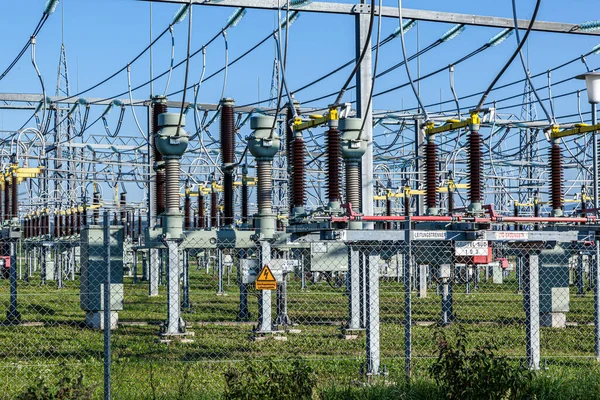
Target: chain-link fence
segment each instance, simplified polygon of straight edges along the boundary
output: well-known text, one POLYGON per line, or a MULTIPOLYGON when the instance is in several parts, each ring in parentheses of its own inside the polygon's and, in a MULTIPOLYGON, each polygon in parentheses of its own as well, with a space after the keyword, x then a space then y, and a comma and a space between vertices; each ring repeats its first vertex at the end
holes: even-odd
POLYGON ((398 382, 406 375, 421 376, 436 357, 435 331, 464 326, 473 347, 491 340, 501 354, 536 369, 556 362, 583 368, 597 358, 597 242, 573 239, 567 234, 554 235, 555 240, 535 241, 505 234, 486 239, 453 240, 434 234, 412 235, 403 231, 364 231, 360 237, 342 233, 324 239, 319 235, 281 235, 275 240, 258 240, 253 231, 201 230, 186 232, 185 238, 156 241, 151 249, 125 235, 121 226, 92 225, 50 241, 39 237, 6 240, 2 259, 1 296, 7 319, 0 327, 1 355, 0 365, 2 398, 12 398, 49 385, 76 385, 80 376, 94 398, 103 396, 103 377, 109 378, 113 398, 219 398, 226 389, 226 371, 250 359, 257 363, 289 363, 301 356, 316 373, 318 386, 342 385, 383 376, 398 382), (257 280, 261 281, 268 267, 267 280, 274 279, 275 290, 256 290, 257 280), (106 316, 110 316, 112 331, 103 329, 106 316), (103 296, 110 286, 110 298, 103 296))

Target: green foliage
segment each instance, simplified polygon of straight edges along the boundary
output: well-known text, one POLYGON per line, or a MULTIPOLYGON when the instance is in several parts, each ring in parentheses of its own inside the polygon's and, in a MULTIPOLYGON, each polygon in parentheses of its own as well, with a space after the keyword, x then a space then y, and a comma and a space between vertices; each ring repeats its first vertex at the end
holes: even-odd
POLYGON ((316 378, 311 367, 301 358, 295 358, 276 363, 271 359, 261 362, 245 361, 240 368, 236 366, 230 366, 225 374, 226 388, 224 396, 226 400, 268 400, 272 399, 285 400, 308 400, 313 398, 313 389, 316 383, 316 378))
POLYGON ((42 372, 23 393, 16 397, 20 400, 66 400, 70 399, 85 400, 91 399, 95 389, 95 385, 87 385, 84 381, 84 374, 80 371, 63 365, 56 376, 42 372))
POLYGON ((459 326, 454 340, 449 339, 445 329, 437 330, 434 335, 437 348, 437 359, 430 368, 430 372, 435 381, 446 394, 448 399, 517 399, 525 397, 530 389, 533 376, 532 372, 509 363, 506 357, 501 357, 496 354, 497 348, 493 343, 487 342, 472 349, 467 349, 468 341, 465 329, 459 326))

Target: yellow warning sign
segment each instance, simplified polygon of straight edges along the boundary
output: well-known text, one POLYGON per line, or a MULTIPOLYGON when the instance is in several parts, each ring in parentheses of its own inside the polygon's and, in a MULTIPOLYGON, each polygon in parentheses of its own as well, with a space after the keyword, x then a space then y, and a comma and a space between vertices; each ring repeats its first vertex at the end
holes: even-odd
POLYGON ((276 280, 272 272, 268 266, 264 264, 264 266, 257 278, 255 282, 255 286, 257 290, 276 290, 277 284, 276 280))

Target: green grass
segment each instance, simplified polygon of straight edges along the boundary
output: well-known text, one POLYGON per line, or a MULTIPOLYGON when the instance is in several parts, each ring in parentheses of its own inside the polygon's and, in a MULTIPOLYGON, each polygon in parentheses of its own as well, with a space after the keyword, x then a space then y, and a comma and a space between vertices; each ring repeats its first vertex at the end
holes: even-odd
MULTIPOLYGON (((318 387, 325 398, 385 398, 386 393, 410 393, 415 390, 436 393, 428 380, 426 370, 435 352, 433 337, 435 326, 413 325, 413 369, 416 383, 409 388, 395 384, 361 388, 354 384, 366 380, 359 372, 365 356, 365 338, 348 341, 339 338, 340 328, 346 319, 348 301, 343 288, 332 288, 326 283, 308 284, 307 290, 301 290, 299 280, 291 280, 288 290, 288 313, 301 332, 287 335, 287 342, 250 340, 252 325, 236 323, 239 293, 235 281, 235 272, 230 277, 230 284, 225 286, 228 296, 216 296, 217 280, 213 275, 192 268, 190 281, 192 310, 183 315, 195 335, 193 343, 157 343, 159 325, 166 317, 166 287, 161 285, 159 297, 148 297, 146 283, 133 284, 131 278, 125 277, 125 309, 119 312, 119 321, 144 323, 140 325, 123 324, 112 335, 114 398, 153 398, 152 393, 158 393, 157 398, 177 398, 184 387, 188 398, 217 398, 224 389, 223 373, 229 365, 248 358, 281 360, 293 356, 300 356, 308 360, 318 377, 318 387), (350 397, 334 397, 348 392, 350 397)), ((43 322, 44 326, 0 326, 0 398, 12 398, 40 374, 54 377, 62 364, 74 365, 83 370, 87 382, 98 384, 102 383, 103 334, 84 328, 84 313, 79 306, 78 281, 65 281, 66 287, 58 290, 53 282, 42 286, 38 278, 34 277, 27 283, 19 281, 19 307, 25 322, 43 322)), ((479 289, 471 294, 464 293, 464 286, 458 284, 454 290, 454 310, 459 321, 468 327, 469 345, 474 347, 492 339, 498 345, 500 354, 521 359, 525 354, 525 334, 522 298, 513 279, 507 279, 503 285, 482 282, 479 289)), ((590 385, 600 376, 593 361, 593 326, 586 325, 593 320, 593 300, 591 296, 577 297, 573 288, 571 294, 571 309, 566 320, 579 324, 562 329, 541 328, 542 355, 549 368, 539 379, 539 386, 551 394, 557 382, 573 382, 572 393, 576 394, 576 376, 589 376, 590 385)), ((404 382, 403 285, 392 280, 382 280, 380 286, 381 347, 382 361, 388 373, 388 381, 394 383, 404 382)), ((440 314, 440 298, 431 287, 427 298, 420 299, 413 293, 413 318, 415 322, 437 322, 440 314)), ((8 307, 8 282, 0 279, 0 309, 8 307)), ((257 317, 257 296, 254 291, 249 298, 253 320, 257 317)), ((101 393, 101 385, 95 389, 98 397, 101 393)))

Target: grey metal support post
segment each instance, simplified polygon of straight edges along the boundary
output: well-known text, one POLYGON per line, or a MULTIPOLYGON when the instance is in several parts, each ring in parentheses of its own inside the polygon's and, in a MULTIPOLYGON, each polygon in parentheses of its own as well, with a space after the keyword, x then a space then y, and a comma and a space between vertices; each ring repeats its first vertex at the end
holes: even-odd
POLYGON ((105 209, 103 216, 104 242, 105 253, 106 277, 104 284, 104 321, 103 325, 104 329, 104 400, 111 400, 111 318, 111 269, 110 264, 111 260, 110 255, 110 231, 109 212, 105 209))
MULTIPOLYGON (((259 296, 259 320, 258 333, 268 333, 273 331, 272 326, 272 290, 261 290, 259 296)), ((270 262, 271 256, 271 247, 269 241, 265 240, 261 240, 259 243, 260 250, 259 255, 260 264, 259 265, 259 269, 270 262)))
POLYGON ((361 307, 362 303, 360 293, 361 293, 360 286, 360 254, 359 249, 355 246, 348 246, 348 253, 349 261, 348 265, 349 269, 349 275, 347 279, 347 290, 349 298, 349 320, 347 330, 357 330, 361 329, 361 307))
POLYGON ((379 290, 379 273, 378 254, 373 250, 369 250, 365 255, 366 271, 366 337, 367 367, 367 375, 372 376, 379 375, 381 362, 380 357, 380 343, 379 290))
POLYGON ((217 259, 218 281, 218 286, 217 295, 220 296, 225 295, 224 289, 223 286, 224 272, 223 259, 223 253, 222 249, 217 249, 217 259))
POLYGON ((179 244, 178 240, 166 240, 165 243, 167 247, 167 266, 168 280, 167 301, 168 305, 167 316, 167 324, 165 332, 168 335, 176 335, 182 332, 180 325, 181 316, 180 299, 181 298, 179 277, 180 273, 179 244))
POLYGON ((18 293, 17 286, 17 268, 16 245, 16 240, 9 240, 9 244, 10 266, 9 270, 10 286, 10 298, 9 309, 7 315, 7 323, 14 324, 18 324, 21 320, 21 316, 18 310, 18 306, 17 297, 18 293))
POLYGON ((159 249, 152 248, 148 250, 150 256, 148 260, 148 278, 149 296, 158 296, 159 292, 159 276, 160 256, 159 249))
MULTIPOLYGON (((373 167, 372 120, 372 104, 369 100, 371 90, 372 78, 372 56, 371 47, 369 43, 366 53, 363 58, 356 75, 356 82, 357 116, 366 121, 362 135, 367 142, 367 149, 362 158, 361 165, 361 179, 362 183, 361 194, 361 206, 356 208, 361 210, 364 215, 374 215, 373 202, 373 167)), ((356 54, 358 59, 362 51, 368 35, 370 15, 367 13, 361 13, 356 16, 356 54)), ((373 229, 373 223, 364 223, 364 228, 369 229, 373 229)), ((360 0, 361 5, 368 2, 365 0, 360 0)))
POLYGON ((600 268, 598 268, 598 262, 600 259, 600 243, 598 242, 598 238, 596 238, 595 258, 590 257, 590 272, 593 271, 594 279, 596 283, 594 286, 594 339, 596 359, 598 361, 600 361, 600 285, 596 284, 600 281, 600 268))
POLYGON ((411 271, 412 254, 411 243, 410 222, 406 224, 407 228, 405 231, 405 245, 406 247, 403 254, 403 277, 404 299, 404 347, 405 369, 405 374, 407 378, 411 377, 412 368, 411 364, 412 352, 412 312, 411 271))
POLYGON ((539 288, 539 254, 530 253, 525 257, 523 265, 524 291, 524 302, 526 318, 526 349, 528 365, 530 369, 535 370, 539 369, 540 365, 540 318, 539 297, 540 293, 539 288))
POLYGON ((579 296, 583 296, 584 292, 584 271, 583 254, 580 252, 577 257, 576 283, 577 289, 577 295, 579 296))
MULTIPOLYGON (((598 195, 599 197, 598 180, 599 167, 598 160, 598 137, 597 139, 598 131, 593 131, 592 135, 593 165, 593 207, 598 210, 599 204, 598 195)), ((595 103, 591 103, 591 121, 592 125, 597 124, 597 106, 595 103)))
POLYGON ((183 250, 183 295, 182 308, 187 309, 191 307, 190 299, 189 275, 189 250, 183 250))

